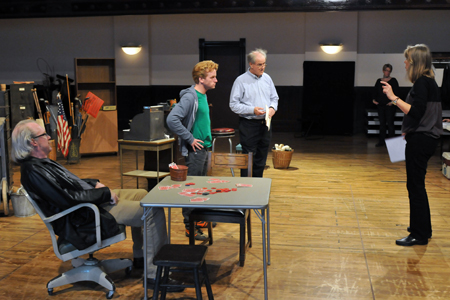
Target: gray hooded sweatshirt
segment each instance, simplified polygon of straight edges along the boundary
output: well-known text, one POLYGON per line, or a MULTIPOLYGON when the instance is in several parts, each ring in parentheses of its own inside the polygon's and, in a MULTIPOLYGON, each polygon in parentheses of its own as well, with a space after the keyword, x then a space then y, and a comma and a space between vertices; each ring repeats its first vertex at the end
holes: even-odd
POLYGON ((198 107, 198 99, 196 91, 193 84, 190 88, 185 89, 180 92, 180 101, 175 105, 170 113, 167 118, 167 125, 171 131, 179 137, 179 144, 181 149, 181 153, 184 157, 188 155, 188 147, 190 147, 194 140, 194 137, 191 132, 195 119, 198 107))

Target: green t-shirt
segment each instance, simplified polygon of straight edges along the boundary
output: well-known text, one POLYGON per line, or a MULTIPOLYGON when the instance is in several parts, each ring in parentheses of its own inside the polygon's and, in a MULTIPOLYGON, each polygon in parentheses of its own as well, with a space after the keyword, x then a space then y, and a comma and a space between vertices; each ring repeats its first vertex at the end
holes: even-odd
POLYGON ((204 142, 203 147, 207 148, 212 146, 211 125, 209 112, 209 108, 206 95, 196 91, 198 98, 198 109, 196 115, 195 121, 191 130, 192 135, 193 134, 194 138, 202 140, 204 142))

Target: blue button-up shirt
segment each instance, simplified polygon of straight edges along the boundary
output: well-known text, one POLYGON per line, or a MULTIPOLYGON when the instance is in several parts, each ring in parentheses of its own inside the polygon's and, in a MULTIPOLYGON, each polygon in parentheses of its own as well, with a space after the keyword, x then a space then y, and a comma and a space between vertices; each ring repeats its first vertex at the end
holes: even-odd
POLYGON ((230 109, 241 117, 249 119, 264 119, 266 115, 256 116, 254 113, 254 107, 260 107, 264 109, 267 107, 273 107, 276 112, 279 98, 272 80, 268 74, 264 73, 259 77, 255 75, 248 70, 247 72, 237 77, 233 85, 230 96, 230 109))

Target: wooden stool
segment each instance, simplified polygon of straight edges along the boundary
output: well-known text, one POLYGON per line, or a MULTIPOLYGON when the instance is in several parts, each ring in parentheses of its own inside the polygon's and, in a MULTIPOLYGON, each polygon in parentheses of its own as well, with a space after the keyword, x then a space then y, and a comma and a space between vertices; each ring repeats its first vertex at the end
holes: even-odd
POLYGON ((202 299, 201 287, 204 280, 209 300, 213 300, 214 299, 210 283, 208 277, 205 259, 208 248, 202 245, 187 245, 167 244, 162 247, 153 260, 153 264, 157 266, 157 271, 153 299, 154 300, 158 299, 159 292, 161 289, 161 298, 162 300, 166 299, 167 286, 174 286, 167 283, 169 275, 169 272, 193 272, 195 285, 178 285, 176 286, 191 287, 195 287, 196 291, 197 299, 202 299), (203 273, 203 277, 201 281, 199 278, 199 273, 203 273), (164 268, 164 275, 162 278, 162 272, 164 268))
MULTIPOLYGON (((215 150, 215 144, 216 138, 228 138, 229 143, 230 147, 230 153, 233 153, 232 142, 231 138, 235 136, 235 130, 231 128, 216 128, 211 130, 212 138, 213 138, 212 145, 212 152, 216 151, 215 150)), ((234 171, 231 167, 230 169, 233 177, 235 176, 234 171)))
POLYGON ((217 138, 228 138, 228 139, 230 146, 230 153, 234 153, 232 151, 232 143, 231 138, 235 136, 235 130, 231 128, 216 128, 211 130, 212 138, 213 138, 212 145, 212 152, 214 152, 215 148, 215 142, 217 138))

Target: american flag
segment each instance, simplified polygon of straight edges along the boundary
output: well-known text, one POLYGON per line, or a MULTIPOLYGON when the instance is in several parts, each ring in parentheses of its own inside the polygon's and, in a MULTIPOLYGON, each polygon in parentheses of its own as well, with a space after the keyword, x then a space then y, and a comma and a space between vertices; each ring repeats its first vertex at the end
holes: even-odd
POLYGON ((63 105, 60 94, 58 94, 57 97, 58 111, 57 124, 58 146, 58 147, 66 158, 69 152, 69 146, 71 141, 71 137, 70 132, 68 126, 68 122, 65 115, 63 105))

